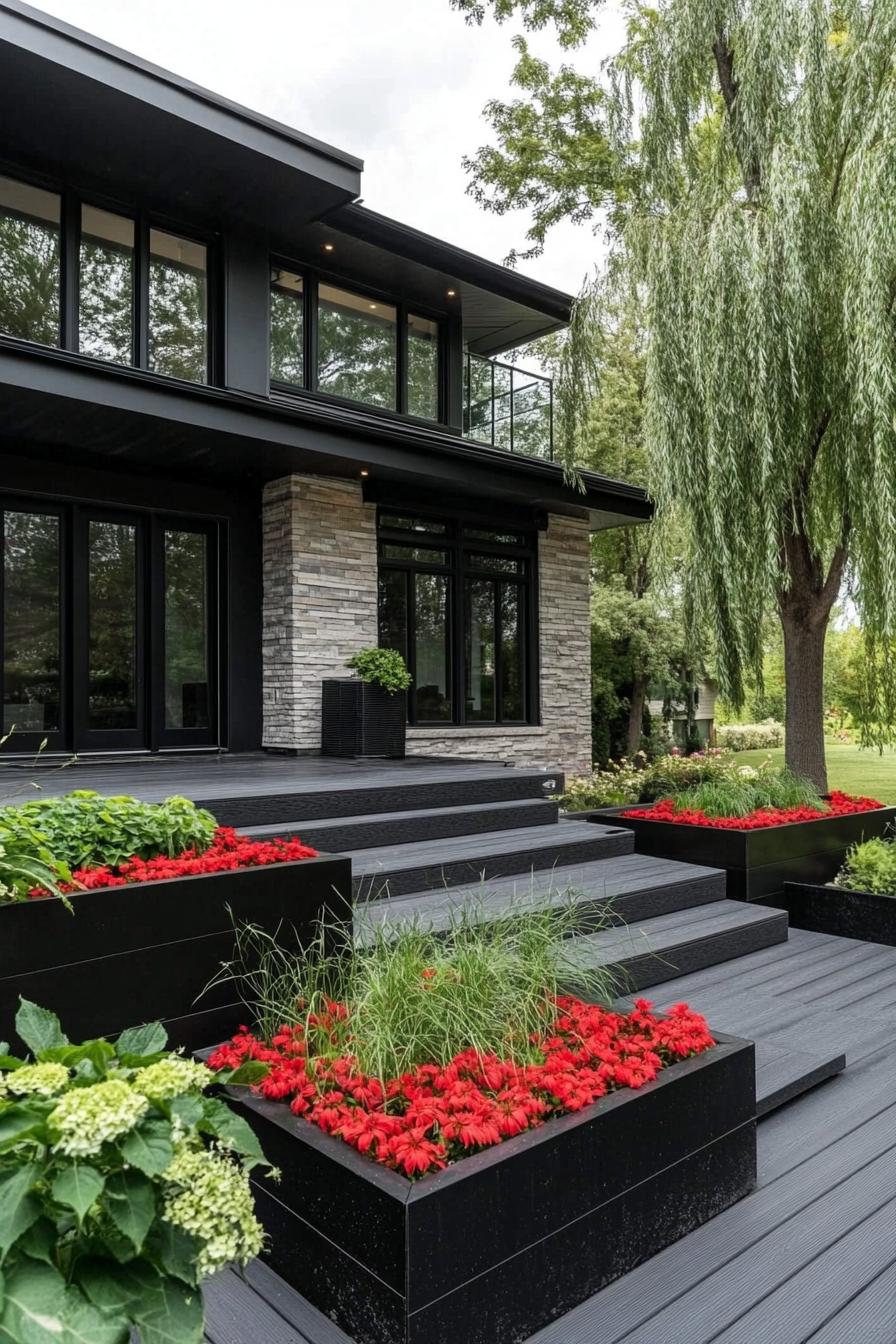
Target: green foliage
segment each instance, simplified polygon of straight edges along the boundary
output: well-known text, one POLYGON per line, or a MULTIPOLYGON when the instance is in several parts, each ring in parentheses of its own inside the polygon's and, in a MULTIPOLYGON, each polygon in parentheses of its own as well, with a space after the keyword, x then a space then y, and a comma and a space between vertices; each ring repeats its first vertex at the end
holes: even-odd
POLYGON ((753 770, 747 768, 740 772, 713 780, 707 780, 672 796, 677 808, 701 810, 711 817, 742 817, 760 808, 783 809, 806 807, 822 812, 827 809, 817 788, 809 781, 796 776, 787 770, 777 771, 769 769, 753 770))
POLYGON ((618 806, 638 802, 646 774, 644 757, 630 762, 625 759, 615 762, 609 762, 605 769, 595 770, 590 775, 573 778, 561 800, 564 809, 571 812, 582 811, 599 807, 618 806))
POLYGON ((896 897, 896 839, 875 838, 855 845, 848 852, 844 864, 834 880, 834 885, 843 888, 896 897))
POLYGON ((0 820, 0 904, 28 899, 29 892, 34 889, 46 891, 49 895, 60 895, 59 883, 69 881, 71 874, 69 867, 52 853, 43 836, 35 827, 24 824, 9 827, 0 820))
POLYGON ((738 768, 729 752, 712 750, 689 755, 668 754, 660 758, 644 772, 639 793, 639 802, 652 802, 680 791, 703 783, 725 779, 738 768))
POLYGON ((205 1094, 214 1083, 236 1081, 232 1075, 221 1077, 181 1056, 165 1053, 166 1034, 158 1023, 122 1033, 115 1046, 102 1039, 71 1045, 53 1013, 23 999, 16 1021, 17 1033, 33 1053, 33 1061, 4 1056, 0 1064, 0 1338, 12 1344, 125 1344, 132 1338, 146 1344, 200 1344, 204 1328, 200 1280, 230 1262, 244 1264, 261 1249, 262 1231, 254 1217, 247 1171, 263 1160, 253 1135, 222 1100, 205 1094))
POLYGON ((331 1057, 347 1052, 356 1056, 363 1071, 385 1080, 423 1063, 448 1063, 458 1052, 471 1048, 524 1062, 530 1058, 530 1034, 540 1029, 557 993, 575 989, 596 1001, 610 1001, 616 991, 611 973, 584 969, 572 959, 570 935, 578 917, 573 901, 560 892, 553 909, 526 909, 522 904, 493 920, 484 920, 478 903, 468 904, 454 914, 447 929, 435 931, 421 918, 390 927, 372 923, 364 929, 361 942, 338 943, 334 953, 324 931, 311 955, 298 959, 255 925, 237 927, 235 958, 218 979, 235 981, 261 1035, 269 1039, 281 1024, 304 1022, 313 1053, 331 1057), (333 999, 349 1006, 350 1023, 319 1029, 312 1020, 333 999))
POLYGON ((409 688, 412 679, 402 656, 397 650, 379 648, 369 648, 360 651, 347 660, 346 666, 357 672, 360 680, 377 685, 392 694, 405 691, 409 688))
POLYGON ((152 805, 127 796, 106 797, 90 790, 78 790, 59 797, 37 799, 0 809, 0 843, 6 844, 6 836, 19 845, 40 847, 34 852, 52 856, 52 860, 70 870, 81 867, 117 863, 134 855, 146 859, 159 854, 175 857, 188 849, 204 850, 210 845, 216 824, 213 816, 182 797, 173 797, 152 805))

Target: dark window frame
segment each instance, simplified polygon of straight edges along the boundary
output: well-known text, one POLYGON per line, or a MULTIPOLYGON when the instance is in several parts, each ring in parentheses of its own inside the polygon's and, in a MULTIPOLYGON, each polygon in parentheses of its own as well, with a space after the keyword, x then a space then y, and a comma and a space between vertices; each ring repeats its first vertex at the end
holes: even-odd
POLYGON ((368 413, 393 418, 398 415, 414 424, 430 427, 447 424, 447 350, 448 326, 444 314, 416 302, 409 302, 389 292, 278 253, 269 255, 269 271, 280 268, 301 277, 303 286, 304 376, 302 386, 270 378, 270 281, 268 288, 268 360, 270 387, 273 393, 287 397, 308 396, 353 409, 362 409, 368 413), (320 390, 318 386, 318 290, 321 283, 394 308, 396 312, 396 380, 394 408, 387 408, 320 390), (408 318, 410 314, 435 322, 438 329, 437 418, 433 420, 412 415, 407 411, 408 399, 408 318))
MULTIPOLYGON (((222 304, 220 276, 221 252, 219 236, 150 207, 144 209, 101 192, 72 188, 48 176, 0 159, 0 175, 51 193, 60 198, 59 342, 54 347, 31 341, 24 342, 37 349, 62 350, 94 363, 120 369, 135 369, 162 381, 190 387, 219 385, 222 304), (149 367, 149 238, 153 228, 206 248, 206 374, 204 382, 196 382, 157 372, 149 367), (82 206, 94 207, 131 220, 135 229, 132 362, 124 364, 83 353, 79 348, 81 218, 82 206)), ((0 341, 15 341, 19 339, 0 332, 0 341)))
MULTIPOLYGON (((452 712, 451 719, 417 719, 413 685, 408 694, 408 722, 410 726, 473 729, 528 727, 539 725, 539 657, 537 535, 536 524, 507 528, 521 535, 522 545, 492 542, 466 535, 466 528, 488 529, 488 520, 475 513, 448 513, 405 505, 380 504, 377 511, 378 571, 442 574, 449 580, 448 644, 448 665, 452 712), (492 581, 497 596, 500 583, 511 583, 523 590, 521 639, 523 648, 523 718, 503 717, 501 604, 496 601, 495 620, 495 717, 486 721, 466 718, 466 636, 469 614, 467 587, 469 579, 492 581), (429 547, 435 552, 446 552, 448 563, 385 557, 382 548, 397 545, 429 547), (418 517, 447 525, 445 534, 389 528, 382 523, 383 516, 418 517), (520 574, 503 573, 469 563, 472 555, 494 555, 521 560, 520 574)), ((411 601, 412 587, 409 579, 405 587, 408 662, 414 675, 415 615, 411 601)))
MULTIPOLYGON (((67 498, 0 491, 0 544, 3 540, 3 515, 7 510, 49 515, 58 518, 60 566, 60 671, 59 726, 57 730, 36 732, 18 731, 3 746, 3 755, 34 755, 45 738, 48 752, 90 752, 127 749, 154 752, 190 748, 210 749, 224 744, 228 691, 226 674, 227 610, 220 596, 227 592, 228 520, 223 517, 127 504, 108 504, 85 498, 67 498), (92 519, 135 526, 138 724, 134 730, 90 729, 86 721, 86 696, 88 687, 87 556, 87 530, 92 519), (209 728, 167 728, 164 721, 164 573, 161 561, 165 532, 169 530, 193 532, 204 537, 208 569, 208 615, 207 650, 210 697, 209 728)), ((3 655, 4 571, 0 562, 0 660, 3 655)), ((3 700, 3 665, 0 661, 0 704, 3 700)))

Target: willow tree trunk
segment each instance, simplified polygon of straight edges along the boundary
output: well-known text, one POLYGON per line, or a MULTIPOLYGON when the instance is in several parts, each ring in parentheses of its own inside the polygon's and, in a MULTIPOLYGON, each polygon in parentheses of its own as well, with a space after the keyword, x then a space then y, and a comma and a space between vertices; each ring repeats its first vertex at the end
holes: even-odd
POLYGON ((639 751, 643 732, 643 718, 647 695, 647 679, 643 677, 636 677, 633 684, 630 702, 627 736, 627 754, 630 759, 639 751))
POLYGON ((845 544, 837 549, 826 571, 804 535, 790 532, 784 539, 783 550, 789 578, 789 586, 777 596, 784 641, 785 689, 785 762, 790 771, 812 781, 823 793, 828 789, 824 734, 824 657, 826 636, 832 607, 839 593, 846 556, 845 544))

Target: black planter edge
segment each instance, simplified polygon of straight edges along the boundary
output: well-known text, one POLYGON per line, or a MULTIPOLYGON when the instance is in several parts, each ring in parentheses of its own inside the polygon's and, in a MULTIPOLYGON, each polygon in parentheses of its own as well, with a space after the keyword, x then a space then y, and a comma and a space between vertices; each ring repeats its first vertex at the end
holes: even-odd
POLYGON ((781 903, 787 911, 791 925, 810 931, 887 946, 896 946, 896 897, 832 885, 785 882, 781 903))

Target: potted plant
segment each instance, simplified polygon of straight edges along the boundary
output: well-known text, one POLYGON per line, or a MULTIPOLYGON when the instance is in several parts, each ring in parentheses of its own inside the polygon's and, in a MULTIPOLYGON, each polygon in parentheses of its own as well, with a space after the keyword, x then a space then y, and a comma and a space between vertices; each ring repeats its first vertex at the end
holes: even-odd
POLYGON ((736 775, 709 781, 662 798, 649 808, 621 809, 614 819, 634 832, 636 852, 723 869, 727 874, 727 893, 730 898, 780 904, 785 881, 827 882, 836 874, 851 844, 882 834, 896 817, 896 810, 870 798, 854 797, 833 790, 824 798, 810 783, 785 771, 766 768, 742 770, 736 775))
POLYGON ((896 838, 876 837, 851 847, 842 867, 831 883, 823 884, 785 883, 784 900, 792 926, 804 929, 896 947, 896 838))
POLYGON ((615 989, 607 972, 584 972, 571 952, 566 911, 513 912, 485 927, 461 912, 446 935, 413 925, 350 950, 336 963, 314 958, 292 963, 268 943, 248 959, 279 992, 257 1001, 254 1032, 244 1030, 206 1057, 214 1069, 262 1058, 270 1064, 266 1078, 237 1102, 282 1177, 274 1197, 256 1185, 257 1210, 272 1240, 267 1254, 274 1269, 360 1344, 515 1344, 748 1193, 756 1180, 754 1045, 721 1037, 684 1004, 663 1019, 641 1000, 629 1012, 604 1006, 615 989))
POLYGON ((380 757, 403 758, 405 754, 407 707, 406 693, 411 684, 411 678, 401 654, 394 650, 375 647, 359 650, 345 665, 357 673, 357 677, 324 679, 322 687, 322 755, 344 757, 380 757))
POLYGON ((62 1017, 77 1036, 112 1035, 136 1019, 164 1019, 172 1041, 189 1049, 211 1044, 244 1019, 234 987, 221 984, 197 1001, 197 997, 233 950, 233 920, 250 919, 281 934, 298 949, 315 937, 321 918, 333 929, 351 918, 350 862, 342 857, 322 856, 295 837, 257 840, 216 824, 214 816, 181 797, 150 805, 137 799, 80 792, 0 808, 0 1039, 11 1039, 19 995, 42 1002, 62 1017))
POLYGON ((0 1182, 2 1279, 0 1337, 21 1344, 39 1340, 96 1341, 105 1344, 164 1340, 201 1344, 204 1322, 202 1280, 228 1265, 246 1265, 263 1247, 263 1233, 254 1213, 248 1170, 268 1164, 252 1130, 213 1089, 218 1081, 241 1086, 265 1074, 264 1065, 216 1078, 205 1066, 166 1050, 166 1034, 159 1023, 124 1030, 114 1043, 100 1038, 72 1045, 54 1014, 23 999, 16 1017, 17 1031, 33 1058, 17 1057, 0 1045, 0 1182))

